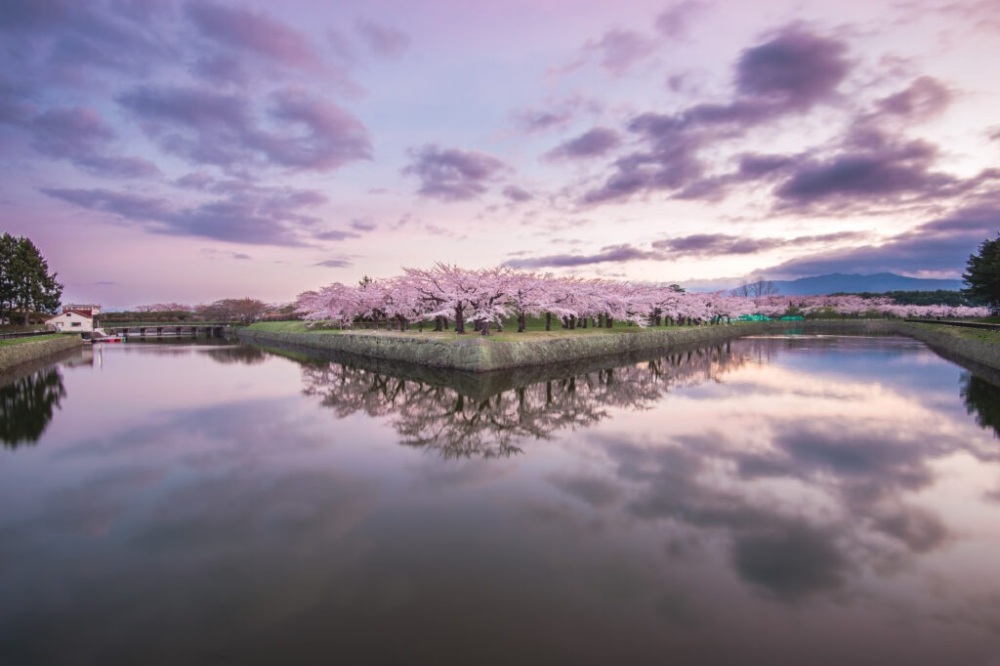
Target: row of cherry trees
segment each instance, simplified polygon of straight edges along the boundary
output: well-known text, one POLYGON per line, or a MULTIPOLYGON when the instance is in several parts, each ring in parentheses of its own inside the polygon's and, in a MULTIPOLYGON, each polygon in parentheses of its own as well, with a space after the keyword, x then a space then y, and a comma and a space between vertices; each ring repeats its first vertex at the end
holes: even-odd
POLYGON ((565 327, 612 326, 614 321, 626 321, 640 326, 685 323, 723 323, 747 315, 781 316, 785 314, 858 316, 874 312, 891 317, 982 317, 990 314, 986 308, 896 305, 888 299, 866 299, 856 296, 739 296, 728 293, 688 293, 673 285, 595 279, 563 278, 500 267, 472 270, 439 263, 429 270, 406 268, 401 276, 377 280, 366 279, 356 286, 337 283, 299 295, 297 305, 305 320, 330 322, 345 328, 362 319, 397 326, 402 330, 414 322, 422 328, 425 321, 434 321, 436 330, 440 330, 453 320, 456 332, 465 333, 467 323, 487 335, 491 326, 501 328, 507 320, 516 319, 519 332, 524 330, 528 317, 545 317, 548 330, 554 317, 565 327))

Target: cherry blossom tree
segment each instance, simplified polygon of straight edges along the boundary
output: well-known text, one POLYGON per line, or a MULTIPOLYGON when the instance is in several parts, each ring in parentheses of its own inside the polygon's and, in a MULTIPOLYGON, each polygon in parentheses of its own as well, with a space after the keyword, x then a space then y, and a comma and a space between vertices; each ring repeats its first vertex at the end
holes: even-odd
POLYGON ((429 269, 406 268, 401 276, 383 280, 364 279, 355 287, 337 283, 299 295, 296 305, 307 321, 331 321, 344 328, 364 319, 390 327, 395 323, 401 331, 416 321, 422 332, 425 319, 435 319, 437 331, 454 318, 456 333, 464 333, 467 319, 484 335, 493 327, 502 330, 505 319, 516 316, 519 333, 525 330, 527 316, 545 316, 548 331, 555 316, 565 328, 587 327, 591 320, 608 328, 617 320, 640 326, 667 324, 724 324, 746 315, 760 315, 775 319, 791 312, 811 317, 858 317, 867 316, 915 318, 986 317, 989 309, 938 305, 899 305, 887 298, 866 298, 856 295, 818 296, 783 296, 759 292, 749 297, 726 292, 706 293, 685 292, 674 285, 550 276, 512 270, 504 267, 469 270, 441 263, 429 269))
POLYGON ((322 321, 330 321, 342 328, 352 326, 356 318, 362 316, 365 311, 358 288, 338 283, 334 283, 315 291, 308 291, 299 295, 296 302, 298 308, 303 314, 303 319, 315 323, 322 321))
POLYGON ((517 272, 511 275, 508 290, 508 300, 511 311, 517 318, 517 330, 520 334, 525 331, 527 316, 540 316, 550 307, 548 285, 553 278, 548 275, 540 276, 533 273, 517 272))

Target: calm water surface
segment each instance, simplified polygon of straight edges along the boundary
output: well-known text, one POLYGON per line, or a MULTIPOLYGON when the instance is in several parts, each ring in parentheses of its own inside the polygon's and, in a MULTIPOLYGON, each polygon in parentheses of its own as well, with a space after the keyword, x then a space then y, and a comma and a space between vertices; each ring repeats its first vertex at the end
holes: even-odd
POLYGON ((1000 390, 907 339, 812 337, 747 339, 722 347, 619 365, 595 363, 546 375, 537 371, 479 378, 394 368, 394 374, 239 346, 143 344, 101 346, 0 387, 0 664, 877 664, 997 666, 1000 654, 1000 390))

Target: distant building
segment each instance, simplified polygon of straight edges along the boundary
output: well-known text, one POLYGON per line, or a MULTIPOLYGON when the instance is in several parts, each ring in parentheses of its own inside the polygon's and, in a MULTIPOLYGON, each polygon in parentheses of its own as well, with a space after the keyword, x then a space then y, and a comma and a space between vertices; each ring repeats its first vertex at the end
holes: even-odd
POLYGON ((100 314, 101 310, 101 306, 97 304, 63 304, 62 308, 62 312, 73 311, 80 313, 93 318, 100 314))
POLYGON ((94 329, 94 317, 100 313, 100 305, 72 305, 66 304, 63 308, 61 314, 46 320, 46 325, 55 328, 58 332, 91 333, 94 329))

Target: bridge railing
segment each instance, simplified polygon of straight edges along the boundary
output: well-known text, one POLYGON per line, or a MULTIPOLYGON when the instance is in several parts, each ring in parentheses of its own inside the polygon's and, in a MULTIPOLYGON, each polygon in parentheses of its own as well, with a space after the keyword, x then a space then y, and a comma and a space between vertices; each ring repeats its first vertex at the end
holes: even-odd
POLYGON ((142 327, 146 328, 155 327, 213 327, 233 325, 235 322, 219 321, 177 321, 171 322, 153 321, 141 322, 123 321, 104 319, 99 319, 96 326, 103 328, 138 328, 142 327))

